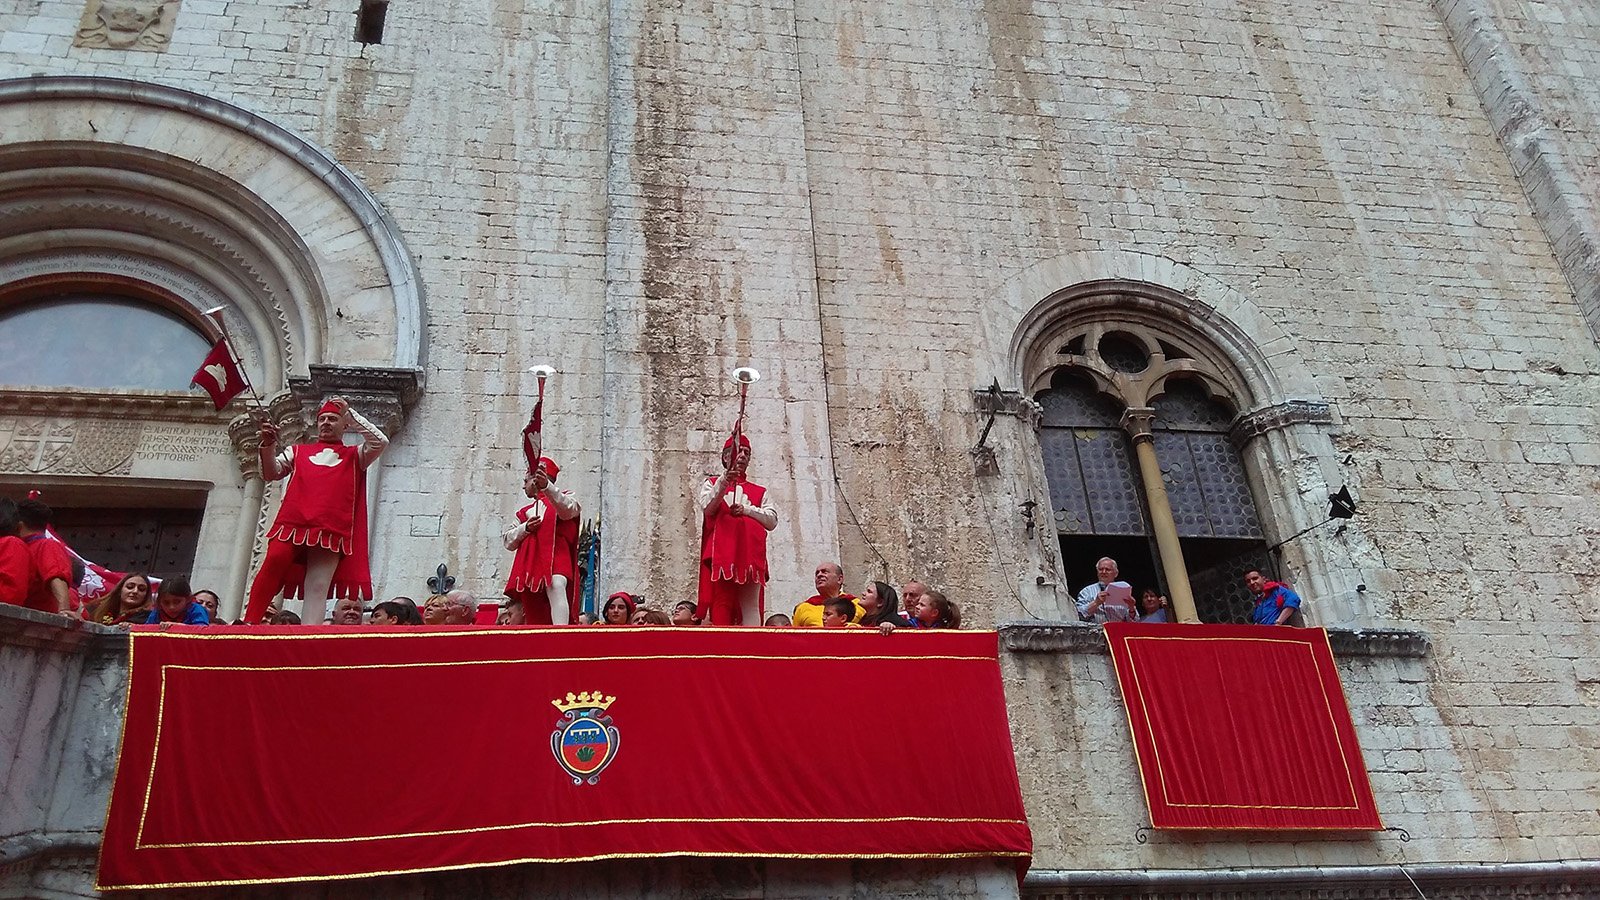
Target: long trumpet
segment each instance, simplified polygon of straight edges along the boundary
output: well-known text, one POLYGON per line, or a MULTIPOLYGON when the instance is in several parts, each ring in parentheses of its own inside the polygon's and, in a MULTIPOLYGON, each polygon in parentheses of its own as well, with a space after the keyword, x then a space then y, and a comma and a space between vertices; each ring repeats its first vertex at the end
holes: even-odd
POLYGON ((738 414, 733 431, 732 440, 733 458, 737 458, 746 412, 746 403, 749 386, 762 378, 759 371, 752 367, 745 366, 734 369, 731 379, 740 386, 740 401, 738 414))
POLYGON ((537 399, 528 424, 523 430, 524 450, 531 470, 542 456, 542 406, 544 401, 546 381, 557 372, 553 367, 545 364, 538 364, 530 368, 537 381, 537 399))

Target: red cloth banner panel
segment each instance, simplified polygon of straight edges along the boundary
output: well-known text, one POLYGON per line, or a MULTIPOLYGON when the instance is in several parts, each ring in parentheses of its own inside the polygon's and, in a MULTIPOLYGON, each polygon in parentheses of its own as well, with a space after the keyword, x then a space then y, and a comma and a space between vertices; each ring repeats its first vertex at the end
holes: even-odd
POLYGON ((1153 828, 1169 829, 1378 830, 1382 827, 1354 728, 1325 631, 1277 626, 1233 626, 1109 623, 1104 628, 1124 701, 1153 828))
POLYGON ((1010 738, 993 632, 896 633, 698 628, 176 628, 134 630, 125 728, 103 842, 98 886, 104 889, 246 884, 355 877, 506 864, 665 856, 840 857, 1014 857, 1024 866, 1032 850, 1010 738))

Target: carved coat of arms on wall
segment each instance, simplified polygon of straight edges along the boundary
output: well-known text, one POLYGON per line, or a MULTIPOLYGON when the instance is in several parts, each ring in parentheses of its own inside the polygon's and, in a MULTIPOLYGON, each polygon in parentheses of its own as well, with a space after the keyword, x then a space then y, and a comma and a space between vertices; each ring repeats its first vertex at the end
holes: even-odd
POLYGON ((75 46, 86 47, 163 52, 170 44, 180 0, 88 0, 74 42, 75 46))

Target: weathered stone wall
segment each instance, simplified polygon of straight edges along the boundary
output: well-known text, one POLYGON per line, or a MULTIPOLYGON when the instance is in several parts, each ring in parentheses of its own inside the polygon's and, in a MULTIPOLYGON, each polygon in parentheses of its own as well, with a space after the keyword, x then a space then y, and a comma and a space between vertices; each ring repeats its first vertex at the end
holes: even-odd
MULTIPOLYGON (((1600 70, 1600 12, 1593 4, 1568 0, 1529 0, 1522 2, 1495 0, 1492 6, 1503 29, 1515 47, 1519 63, 1539 97, 1553 127, 1558 130, 1563 153, 1569 155, 1574 172, 1592 174, 1600 170, 1600 70)), ((1592 205, 1600 203, 1600 184, 1591 177, 1583 179, 1592 205)))
MULTIPOLYGON (((493 537, 515 504, 516 438, 532 392, 531 362, 558 364, 546 442, 590 513, 606 515, 608 585, 674 598, 692 586, 695 527, 687 488, 711 461, 734 408, 726 370, 748 360, 770 375, 751 392, 756 476, 772 485, 786 523, 774 540, 774 607, 806 596, 812 563, 842 553, 850 578, 923 576, 948 587, 977 623, 1058 614, 1090 572, 1060 573, 1048 534, 1026 539, 1017 504, 1045 496, 1036 440, 1021 421, 1002 418, 993 434, 1001 475, 975 478, 967 451, 979 433, 971 389, 1017 382, 1011 341, 1025 307, 1091 273, 1177 285, 1254 336, 1278 335, 1262 356, 1298 398, 1331 403, 1334 433, 1263 440, 1246 449, 1257 471, 1293 471, 1301 492, 1262 498, 1278 537, 1316 520, 1320 489, 1350 483, 1362 514, 1341 533, 1328 526, 1287 548, 1290 574, 1334 620, 1413 621, 1435 636, 1429 660, 1343 664, 1383 814, 1417 841, 1131 841, 1144 814, 1104 658, 1052 656, 1009 661, 1013 725, 1043 866, 1223 866, 1396 860, 1517 860, 1600 856, 1596 602, 1600 597, 1600 356, 1547 222, 1510 159, 1439 7, 1419 0, 1138 3, 697 2, 393 3, 382 46, 351 42, 355 4, 185 1, 164 54, 72 47, 81 7, 63 0, 33 0, 0 12, 0 74, 98 73, 183 86, 259 112, 322 145, 375 191, 403 230, 428 295, 426 393, 385 462, 374 544, 380 591, 414 594, 439 559, 488 597, 508 562, 493 537)), ((1560 109, 1573 164, 1593 166, 1593 14, 1580 4, 1510 4, 1501 4, 1541 96, 1560 109)))

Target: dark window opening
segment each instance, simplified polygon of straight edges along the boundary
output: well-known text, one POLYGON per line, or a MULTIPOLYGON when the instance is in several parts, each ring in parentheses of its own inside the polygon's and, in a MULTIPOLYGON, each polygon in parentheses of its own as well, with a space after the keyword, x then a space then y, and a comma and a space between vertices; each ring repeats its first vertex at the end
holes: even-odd
POLYGON ((1133 589, 1136 597, 1147 587, 1154 587, 1165 596, 1167 591, 1158 562, 1158 551, 1152 538, 1147 536, 1081 535, 1061 534, 1060 545, 1070 594, 1075 602, 1079 591, 1097 580, 1096 563, 1103 557, 1109 557, 1117 562, 1120 580, 1127 582, 1133 589))
POLYGON ((208 489, 184 484, 156 484, 115 479, 53 479, 11 475, 0 477, 0 493, 14 497, 25 496, 29 490, 40 489, 41 499, 53 509, 53 529, 78 556, 112 571, 145 573, 158 577, 192 573, 208 489))
POLYGON ((1117 334, 1108 334, 1101 338, 1098 347, 1101 357, 1105 364, 1116 371, 1133 374, 1144 371, 1149 365, 1149 357, 1140 343, 1129 336, 1117 334))
POLYGON ((1258 569, 1269 579, 1277 579, 1277 569, 1263 541, 1219 538, 1180 538, 1197 612, 1202 622, 1247 624, 1256 599, 1245 586, 1243 576, 1250 569, 1258 569))
POLYGON ((381 44, 382 40, 388 4, 385 0, 362 0, 359 10, 354 39, 364 45, 381 44))
POLYGON ((202 513, 199 509, 101 508, 54 508, 54 529, 78 555, 113 571, 147 573, 160 577, 188 574, 193 568, 202 513))

